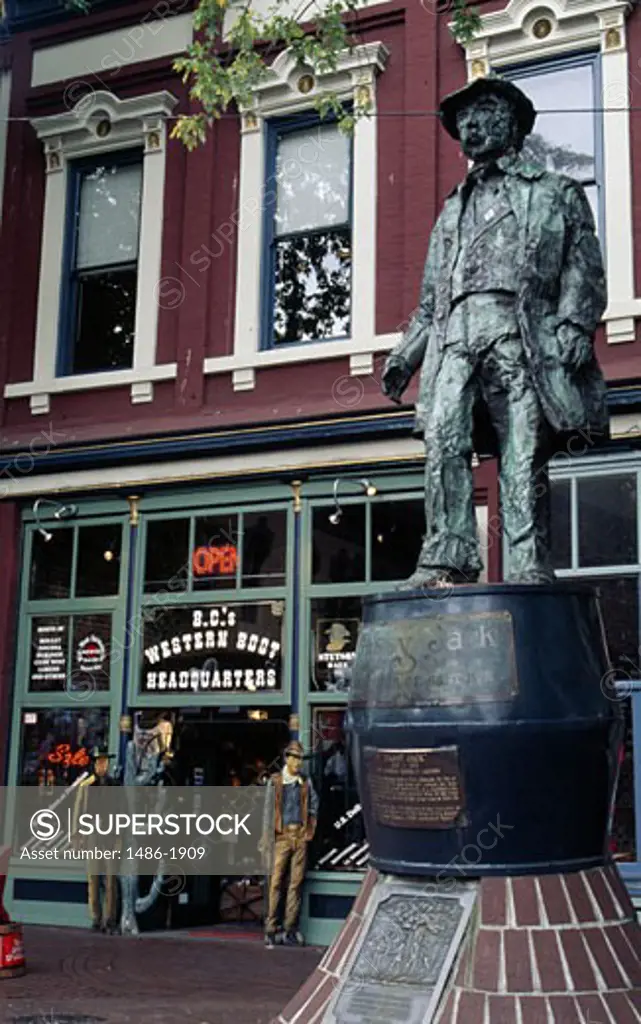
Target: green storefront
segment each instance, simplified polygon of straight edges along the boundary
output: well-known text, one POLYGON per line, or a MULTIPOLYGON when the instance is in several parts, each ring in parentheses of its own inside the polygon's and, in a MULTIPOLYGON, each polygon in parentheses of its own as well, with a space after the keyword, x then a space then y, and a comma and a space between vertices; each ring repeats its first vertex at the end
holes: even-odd
MULTIPOLYGON (((300 736, 309 754, 308 767, 321 797, 319 828, 310 856, 302 922, 310 942, 328 943, 348 911, 367 862, 367 845, 346 749, 343 722, 352 660, 360 626, 362 597, 410 573, 423 529, 421 470, 370 470, 371 480, 350 473, 274 483, 260 480, 159 489, 141 496, 121 490, 119 496, 53 498, 25 507, 8 785, 71 785, 86 768, 93 747, 104 744, 122 761, 127 716, 147 728, 168 711, 174 724, 174 776, 178 784, 230 785, 251 783, 258 771, 272 769, 291 733, 300 736)), ((86 925, 85 877, 71 870, 53 881, 35 866, 14 862, 8 904, 15 918, 28 923, 86 925)), ((148 927, 172 927, 221 920, 234 920, 236 880, 219 880, 180 895, 181 907, 148 927)), ((242 916, 251 921, 261 906, 249 899, 242 916)))
MULTIPOLYGON (((346 916, 367 863, 368 851, 343 729, 351 665, 360 626, 363 596, 386 588, 411 573, 424 529, 421 460, 407 457, 347 465, 343 462, 297 476, 266 469, 247 478, 144 488, 121 486, 98 497, 72 492, 25 505, 8 784, 69 785, 86 769, 89 751, 103 742, 122 760, 127 716, 147 728, 167 712, 174 725, 174 773, 178 784, 247 784, 274 766, 291 733, 300 737, 309 753, 308 768, 321 798, 319 826, 309 859, 302 924, 310 943, 328 944, 346 916)), ((633 453, 601 459, 574 459, 554 466, 553 506, 554 557, 560 575, 589 578, 602 587, 604 615, 617 676, 638 678, 641 461, 633 453)), ((35 866, 13 862, 7 909, 24 923, 88 925, 85 878, 71 869, 53 880, 35 866)), ((256 879, 239 896, 238 879, 193 880, 161 919, 142 923, 145 928, 175 928, 243 919, 260 928, 256 879)), ((628 738, 623 756, 613 849, 634 889, 637 872, 636 770, 631 711, 641 697, 631 685, 628 738)), ((490 488, 478 487, 477 514, 491 576, 495 573, 500 542, 490 488)))

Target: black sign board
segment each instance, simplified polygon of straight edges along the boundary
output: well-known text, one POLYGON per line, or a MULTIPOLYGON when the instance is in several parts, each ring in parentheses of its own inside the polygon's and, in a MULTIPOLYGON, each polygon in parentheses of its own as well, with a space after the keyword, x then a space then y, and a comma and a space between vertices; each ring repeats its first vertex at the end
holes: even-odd
POLYGON ((69 687, 71 691, 89 692, 93 690, 108 690, 109 684, 111 634, 111 614, 96 614, 73 617, 73 661, 71 667, 70 683, 69 687))
POLYGON ((107 690, 109 686, 109 665, 111 634, 111 613, 71 616, 37 616, 32 619, 31 654, 29 677, 29 688, 32 692, 65 691, 86 693, 107 690), (72 646, 72 656, 69 662, 70 635, 72 646))
POLYGON ((31 653, 29 675, 29 689, 36 692, 55 691, 63 691, 66 684, 70 618, 66 616, 40 616, 32 618, 31 653))
POLYGON ((323 618, 316 621, 315 680, 317 688, 329 692, 347 692, 351 683, 352 669, 361 623, 359 619, 349 618, 323 618))
POLYGON ((230 604, 202 607, 147 607, 144 612, 141 691, 145 693, 177 692, 207 694, 248 692, 253 693, 281 692, 282 688, 282 654, 284 619, 284 604, 278 600, 241 604, 230 604))

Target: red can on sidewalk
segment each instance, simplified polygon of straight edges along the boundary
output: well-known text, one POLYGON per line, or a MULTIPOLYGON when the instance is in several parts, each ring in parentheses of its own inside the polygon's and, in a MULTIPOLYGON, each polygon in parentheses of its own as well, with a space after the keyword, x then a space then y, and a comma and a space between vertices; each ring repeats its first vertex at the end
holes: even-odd
POLYGON ((20 976, 24 974, 26 970, 22 929, 21 925, 13 923, 0 925, 0 979, 20 976))

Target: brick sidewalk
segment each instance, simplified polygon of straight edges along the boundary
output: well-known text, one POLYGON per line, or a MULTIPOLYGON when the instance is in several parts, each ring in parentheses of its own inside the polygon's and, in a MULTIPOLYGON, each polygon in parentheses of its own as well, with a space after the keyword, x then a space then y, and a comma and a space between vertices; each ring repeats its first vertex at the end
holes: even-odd
POLYGON ((133 939, 103 936, 76 929, 28 927, 24 929, 28 972, 23 978, 0 980, 0 1023, 9 1024, 34 1014, 37 1024, 67 1024, 65 1016, 93 1017, 102 1024, 269 1024, 315 967, 323 951, 314 948, 265 950, 261 943, 241 939, 211 940, 152 937, 133 939))

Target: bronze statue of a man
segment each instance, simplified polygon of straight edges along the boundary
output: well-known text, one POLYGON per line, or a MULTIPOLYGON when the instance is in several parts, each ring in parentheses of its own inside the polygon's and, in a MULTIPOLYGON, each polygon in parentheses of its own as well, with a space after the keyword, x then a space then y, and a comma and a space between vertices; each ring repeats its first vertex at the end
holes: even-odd
POLYGON ((537 117, 532 103, 513 83, 494 77, 479 79, 443 100, 440 110, 443 125, 473 163, 465 181, 448 197, 432 234, 423 277, 419 308, 403 339, 387 360, 383 376, 383 392, 398 403, 416 369, 422 367, 415 429, 426 441, 426 531, 417 568, 404 587, 477 581, 482 566, 473 505, 472 453, 499 457, 502 517, 508 556, 506 579, 521 582, 546 582, 554 579, 549 552, 549 490, 545 465, 552 454, 568 444, 570 436, 580 434, 592 443, 607 437, 608 429, 604 381, 594 355, 593 335, 606 304, 604 271, 592 213, 583 188, 570 178, 527 164, 519 152, 537 117))

